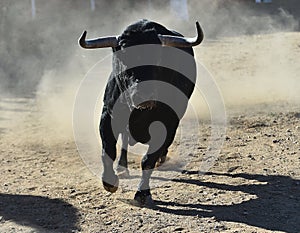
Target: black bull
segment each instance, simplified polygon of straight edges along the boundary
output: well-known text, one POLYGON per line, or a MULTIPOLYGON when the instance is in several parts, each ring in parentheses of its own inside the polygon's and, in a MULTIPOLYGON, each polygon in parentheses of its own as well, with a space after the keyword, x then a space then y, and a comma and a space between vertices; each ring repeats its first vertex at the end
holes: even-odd
POLYGON ((203 39, 203 32, 197 21, 196 25, 198 35, 194 38, 186 38, 177 32, 171 31, 157 23, 145 20, 141 20, 127 27, 120 36, 103 37, 87 41, 85 31, 79 41, 81 47, 90 49, 94 48, 113 47, 113 70, 109 78, 104 95, 104 104, 99 128, 102 141, 103 153, 102 158, 104 169, 102 177, 104 188, 110 192, 115 192, 118 187, 119 180, 113 168, 113 163, 116 158, 116 145, 118 136, 122 134, 122 148, 117 170, 121 174, 129 175, 127 164, 127 148, 128 144, 132 145, 138 142, 150 145, 141 162, 142 172, 142 177, 134 198, 142 205, 152 200, 149 183, 151 175, 156 163, 165 161, 168 150, 174 139, 179 122, 186 110, 187 104, 195 86, 196 74, 196 67, 192 47, 201 43, 203 39), (189 77, 180 72, 181 68, 189 70, 189 77), (183 52, 186 56, 184 59, 182 55, 183 52))

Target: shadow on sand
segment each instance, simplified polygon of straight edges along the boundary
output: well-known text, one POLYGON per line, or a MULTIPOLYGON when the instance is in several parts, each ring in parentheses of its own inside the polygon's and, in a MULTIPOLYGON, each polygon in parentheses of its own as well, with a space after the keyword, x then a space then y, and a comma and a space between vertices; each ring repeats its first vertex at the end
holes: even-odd
POLYGON ((15 222, 20 225, 27 226, 34 228, 40 232, 49 232, 47 231, 56 232, 73 232, 80 229, 76 225, 78 218, 78 210, 70 204, 62 200, 58 199, 51 199, 46 197, 38 196, 26 195, 4 194, 0 194, 0 214, 3 218, 2 221, 11 221, 15 222))
MULTIPOLYGON (((176 202, 157 201, 153 209, 162 212, 185 216, 193 216, 214 217, 218 221, 228 221, 242 223, 253 226, 262 228, 267 230, 280 231, 291 233, 300 233, 300 180, 295 180, 288 176, 248 174, 243 173, 237 174, 207 173, 207 175, 226 176, 230 179, 237 178, 243 178, 247 180, 256 180, 265 184, 256 184, 234 185, 223 184, 210 182, 205 182, 193 179, 177 179, 172 181, 206 187, 227 191, 240 191, 258 196, 257 198, 242 202, 243 203, 228 205, 210 205, 198 203, 191 203, 183 204, 176 202)), ((197 174, 198 172, 191 172, 190 170, 189 174, 197 174)))

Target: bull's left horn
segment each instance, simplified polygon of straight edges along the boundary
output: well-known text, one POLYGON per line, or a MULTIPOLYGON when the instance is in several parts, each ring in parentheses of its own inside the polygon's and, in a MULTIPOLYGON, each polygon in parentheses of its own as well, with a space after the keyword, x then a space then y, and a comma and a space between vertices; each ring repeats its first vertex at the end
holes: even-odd
POLYGON ((176 47, 191 47, 199 45, 202 41, 204 37, 204 35, 201 27, 199 23, 200 22, 196 22, 197 36, 193 38, 189 38, 176 36, 164 35, 158 35, 159 38, 162 43, 162 45, 176 47))
POLYGON ((115 47, 118 45, 118 41, 116 36, 105 37, 95 38, 97 39, 86 40, 87 31, 84 31, 79 40, 79 44, 82 48, 89 49, 102 48, 111 47, 115 47))

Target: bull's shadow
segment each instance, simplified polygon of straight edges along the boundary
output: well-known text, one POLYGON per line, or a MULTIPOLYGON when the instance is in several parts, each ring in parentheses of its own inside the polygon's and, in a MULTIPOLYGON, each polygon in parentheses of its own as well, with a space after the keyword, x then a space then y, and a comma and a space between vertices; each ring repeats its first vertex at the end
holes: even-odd
POLYGON ((0 193, 0 216, 2 216, 2 221, 11 221, 15 222, 20 225, 27 226, 34 228, 39 232, 73 232, 80 229, 76 226, 78 218, 78 210, 74 207, 68 203, 62 200, 58 199, 51 199, 46 197, 38 196, 26 195, 4 194, 0 193))
POLYGON ((209 205, 198 203, 192 203, 184 204, 173 202, 157 201, 154 208, 159 211, 177 215, 192 216, 214 217, 218 221, 226 221, 237 222, 262 228, 267 230, 282 231, 290 233, 300 233, 300 180, 295 180, 288 176, 274 175, 244 174, 246 173, 235 174, 209 173, 206 175, 226 176, 230 179, 237 177, 249 180, 254 180, 265 183, 261 184, 256 184, 232 185, 209 182, 204 182, 192 179, 178 179, 173 181, 184 183, 218 189, 228 191, 240 191, 258 196, 257 198, 242 202, 243 203, 228 205, 209 205), (178 208, 171 209, 167 206, 174 206, 178 208))

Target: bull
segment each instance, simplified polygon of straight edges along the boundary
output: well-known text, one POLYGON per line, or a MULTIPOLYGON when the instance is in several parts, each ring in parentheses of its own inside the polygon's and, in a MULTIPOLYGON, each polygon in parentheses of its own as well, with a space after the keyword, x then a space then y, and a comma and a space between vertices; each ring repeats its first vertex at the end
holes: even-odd
POLYGON ((189 99, 195 87, 196 75, 196 64, 194 58, 193 46, 199 45, 202 41, 204 36, 200 24, 196 21, 197 36, 193 38, 187 38, 175 31, 170 30, 158 23, 146 20, 141 20, 128 26, 120 36, 112 36, 86 40, 87 31, 83 33, 79 40, 80 46, 86 49, 91 49, 111 47, 113 51, 113 59, 112 70, 106 86, 103 102, 103 106, 99 128, 103 148, 102 157, 103 167, 102 182, 105 189, 113 194, 118 188, 120 174, 129 175, 127 160, 128 144, 133 145, 138 142, 149 145, 147 152, 143 157, 141 162, 142 174, 141 179, 134 197, 134 200, 143 205, 153 202, 151 195, 149 181, 156 164, 165 162, 168 149, 173 141, 180 121, 186 110, 189 99), (180 72, 162 65, 171 61, 173 66, 188 65, 192 75, 188 78, 180 72), (119 134, 122 139, 122 147, 116 174, 113 167, 113 163, 116 159, 116 145, 119 134), (183 62, 182 58, 174 56, 168 57, 170 47, 188 55, 188 59, 183 62), (178 99, 178 92, 166 90, 158 83, 165 83, 182 92, 186 98, 178 99), (161 122, 164 126, 164 130, 156 126, 154 131, 149 130, 156 122, 161 122), (155 45, 155 49, 142 50, 145 45, 155 45), (168 99, 172 101, 173 107, 161 100, 166 98, 166 94, 168 99), (150 65, 138 62, 149 58, 152 61, 150 65), (132 56, 129 49, 133 47, 137 48, 132 56), (138 85, 148 81, 149 84, 142 88, 138 85), (129 64, 134 60, 134 66, 129 64), (161 135, 164 135, 163 141, 161 135))

